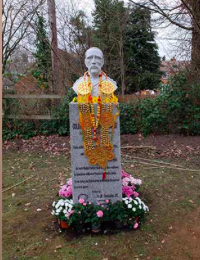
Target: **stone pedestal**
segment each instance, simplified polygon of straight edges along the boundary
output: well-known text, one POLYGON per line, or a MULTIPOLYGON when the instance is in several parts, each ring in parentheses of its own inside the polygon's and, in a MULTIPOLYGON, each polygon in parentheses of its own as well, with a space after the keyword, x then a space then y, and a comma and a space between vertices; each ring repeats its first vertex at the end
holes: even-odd
MULTIPOLYGON (((84 198, 85 201, 95 203, 105 203, 105 200, 109 199, 112 203, 122 199, 121 167, 120 135, 120 126, 119 117, 117 118, 115 128, 113 141, 115 158, 111 161, 109 161, 106 170, 106 179, 102 180, 103 169, 97 165, 93 166, 89 164, 87 159, 84 154, 82 132, 79 124, 79 120, 78 103, 71 102, 69 106, 70 120, 70 132, 71 154, 72 175, 73 191, 73 199, 74 203, 78 203, 79 198, 84 198)), ((117 108, 114 108, 114 113, 116 113, 117 108)))

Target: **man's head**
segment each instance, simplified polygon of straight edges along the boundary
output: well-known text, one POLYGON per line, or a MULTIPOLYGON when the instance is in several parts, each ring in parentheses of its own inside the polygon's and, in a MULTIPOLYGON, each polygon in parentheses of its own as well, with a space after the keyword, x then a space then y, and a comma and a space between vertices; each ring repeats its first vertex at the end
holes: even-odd
POLYGON ((89 71, 92 77, 98 77, 101 71, 101 69, 104 63, 103 53, 99 48, 95 47, 92 47, 88 49, 85 54, 85 64, 89 71))

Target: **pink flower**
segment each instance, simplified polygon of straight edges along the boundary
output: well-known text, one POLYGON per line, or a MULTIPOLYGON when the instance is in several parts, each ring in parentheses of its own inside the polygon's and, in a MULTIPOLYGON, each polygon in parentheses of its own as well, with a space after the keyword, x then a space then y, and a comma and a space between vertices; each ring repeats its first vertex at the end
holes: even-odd
POLYGON ((137 229, 139 225, 137 222, 136 222, 133 227, 135 229, 137 229))
POLYGON ((72 186, 72 178, 70 178, 69 180, 68 178, 67 185, 72 186))
POLYGON ((98 217, 103 217, 103 212, 100 210, 96 213, 98 217))
POLYGON ((68 186, 67 189, 67 197, 73 196, 72 195, 72 186, 68 186))
POLYGON ((134 192, 131 186, 123 186, 122 189, 122 195, 123 193, 126 197, 130 198, 134 193, 134 192))
POLYGON ((82 198, 80 198, 79 201, 79 203, 83 204, 84 203, 84 199, 82 198))
POLYGON ((69 211, 66 215, 67 219, 68 218, 74 213, 74 210, 70 210, 72 211, 69 211))
POLYGON ((139 179, 135 179, 135 178, 131 176, 130 178, 131 184, 135 185, 139 185, 139 187, 142 183, 143 182, 139 179))
POLYGON ((68 197, 72 196, 72 186, 63 185, 59 191, 59 196, 61 197, 65 197, 70 198, 68 197))
POLYGON ((109 202, 109 200, 104 201, 108 204, 109 202))
POLYGON ((128 186, 130 182, 131 185, 131 179, 128 177, 126 177, 122 179, 122 182, 123 186, 128 186))
POLYGON ((122 170, 121 172, 122 176, 122 178, 126 177, 130 177, 130 174, 129 174, 122 170))
POLYGON ((139 193, 134 191, 133 192, 134 197, 138 197, 139 195, 139 193))
POLYGON ((83 203, 83 206, 86 206, 86 203, 83 203))
POLYGON ((141 185, 142 184, 142 180, 138 179, 135 179, 135 184, 137 185, 141 185))

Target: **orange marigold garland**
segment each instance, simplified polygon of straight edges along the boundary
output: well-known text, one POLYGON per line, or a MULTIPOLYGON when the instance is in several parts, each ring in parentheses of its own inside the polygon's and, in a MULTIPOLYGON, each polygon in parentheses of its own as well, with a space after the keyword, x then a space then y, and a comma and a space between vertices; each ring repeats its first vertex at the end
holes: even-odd
POLYGON ((103 71, 99 76, 99 94, 97 99, 92 96, 92 85, 88 71, 84 74, 83 81, 78 86, 78 98, 79 120, 80 125, 82 130, 83 138, 83 146, 85 151, 85 155, 91 165, 98 165, 104 170, 102 178, 104 181, 106 177, 106 169, 108 161, 114 160, 114 156, 112 140, 109 135, 109 129, 112 129, 111 136, 114 132, 115 121, 119 113, 113 114, 113 105, 117 103, 117 99, 114 95, 114 86, 111 82, 107 80, 107 76, 103 71), (97 103, 97 113, 95 118, 94 103, 97 103), (101 80, 103 75, 105 76, 105 81, 101 80))

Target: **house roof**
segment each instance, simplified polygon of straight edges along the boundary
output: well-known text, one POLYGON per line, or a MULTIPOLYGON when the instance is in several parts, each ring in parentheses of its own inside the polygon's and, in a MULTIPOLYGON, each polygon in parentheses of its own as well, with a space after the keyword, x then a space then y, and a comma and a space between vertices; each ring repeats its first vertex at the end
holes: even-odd
POLYGON ((161 64, 160 69, 162 72, 166 72, 174 74, 189 67, 190 65, 190 61, 178 61, 174 58, 168 61, 162 61, 161 64))

